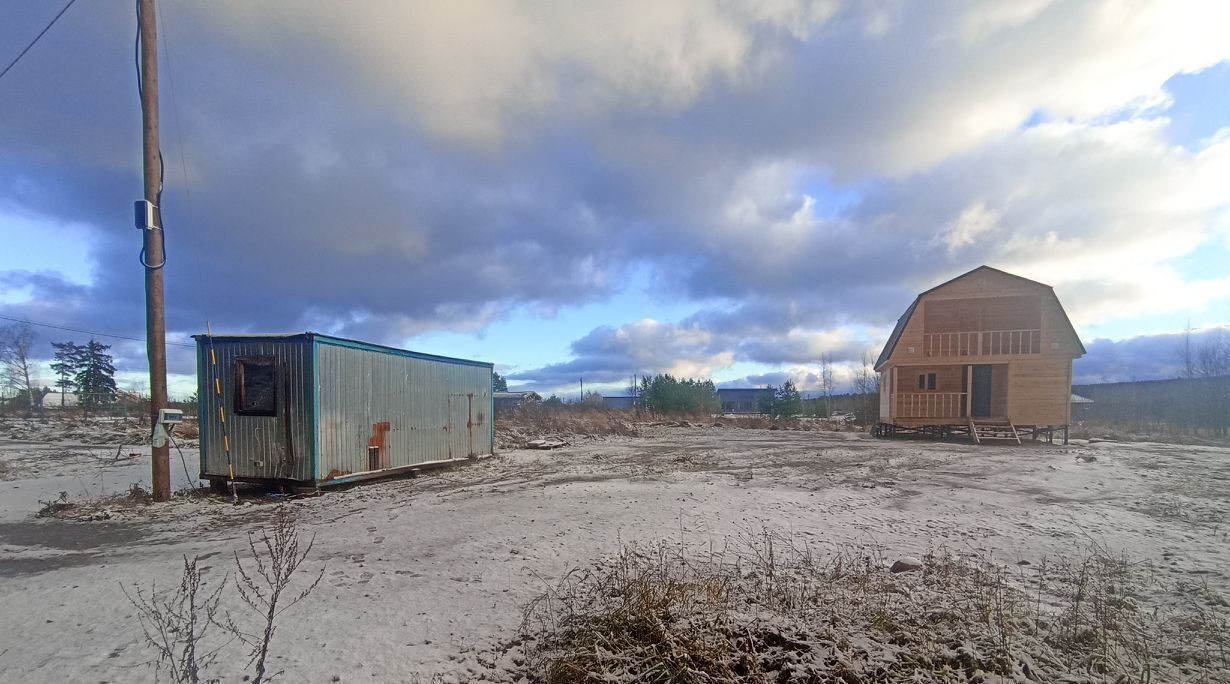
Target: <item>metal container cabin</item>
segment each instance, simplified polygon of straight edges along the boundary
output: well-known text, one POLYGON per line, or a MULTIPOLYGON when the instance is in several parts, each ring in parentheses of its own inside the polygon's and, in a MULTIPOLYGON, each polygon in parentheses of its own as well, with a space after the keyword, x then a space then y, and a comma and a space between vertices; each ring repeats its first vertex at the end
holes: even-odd
POLYGON ((200 476, 215 482, 229 480, 319 486, 338 484, 493 453, 492 364, 414 352, 309 332, 285 335, 196 336, 200 427, 200 476))

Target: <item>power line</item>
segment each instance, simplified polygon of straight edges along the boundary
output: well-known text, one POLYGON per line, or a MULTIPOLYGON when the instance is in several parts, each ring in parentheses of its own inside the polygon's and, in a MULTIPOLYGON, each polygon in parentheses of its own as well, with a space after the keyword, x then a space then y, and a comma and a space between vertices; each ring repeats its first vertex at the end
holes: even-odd
MULTIPOLYGON (((92 335, 95 336, 112 338, 145 343, 146 339, 86 330, 43 323, 22 319, 0 315, 0 320, 4 320, 31 325, 66 331, 92 335)), ((165 344, 169 345, 190 348, 195 348, 195 345, 184 343, 168 342, 165 344)))
POLYGON ((8 64, 0 74, 1 80, 24 56, 50 29, 61 17, 77 0, 70 0, 42 31, 8 64))

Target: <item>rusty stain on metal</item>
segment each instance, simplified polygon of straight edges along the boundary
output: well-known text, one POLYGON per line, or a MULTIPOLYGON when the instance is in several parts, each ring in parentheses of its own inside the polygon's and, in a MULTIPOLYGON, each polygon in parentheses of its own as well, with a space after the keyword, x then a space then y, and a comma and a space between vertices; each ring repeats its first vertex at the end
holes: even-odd
POLYGON ((286 407, 283 411, 285 448, 283 456, 283 464, 285 468, 282 477, 289 477, 293 472, 296 459, 292 426, 291 393, 291 375, 288 365, 282 362, 283 390, 282 406, 286 407))
POLYGON ((473 420, 473 393, 467 393, 467 420, 466 424, 467 428, 468 453, 467 455, 471 457, 475 455, 473 444, 473 429, 474 425, 473 420))
POLYGON ((345 471, 339 470, 335 468, 328 473, 324 479, 327 480, 332 480, 337 478, 346 476, 352 473, 349 471, 345 471))
POLYGON ((372 470, 387 468, 387 452, 386 447, 388 434, 391 429, 391 425, 388 421, 372 423, 372 435, 368 440, 367 445, 369 449, 374 448, 378 449, 379 455, 376 467, 371 467, 372 470))

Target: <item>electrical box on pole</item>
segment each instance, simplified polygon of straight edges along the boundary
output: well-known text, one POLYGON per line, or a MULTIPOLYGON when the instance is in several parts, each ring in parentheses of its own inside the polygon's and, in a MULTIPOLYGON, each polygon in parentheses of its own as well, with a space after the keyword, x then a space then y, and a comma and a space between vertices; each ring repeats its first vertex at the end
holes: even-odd
POLYGON ((152 490, 155 501, 168 501, 171 496, 170 469, 170 452, 164 420, 168 402, 166 367, 166 344, 164 286, 165 247, 163 241, 162 219, 159 207, 162 188, 162 166, 159 139, 156 15, 154 0, 138 0, 137 9, 139 44, 139 90, 142 114, 143 180, 143 198, 135 203, 135 223, 142 231, 141 263, 145 273, 147 340, 150 380, 150 405, 152 472, 152 490))

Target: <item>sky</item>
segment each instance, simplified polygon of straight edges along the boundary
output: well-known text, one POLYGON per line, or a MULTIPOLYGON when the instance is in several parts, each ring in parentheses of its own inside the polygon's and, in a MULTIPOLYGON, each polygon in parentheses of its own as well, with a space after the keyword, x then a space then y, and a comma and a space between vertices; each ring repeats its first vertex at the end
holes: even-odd
MULTIPOLYGON (((494 363, 515 388, 574 395, 579 385, 615 394, 636 374, 668 372, 742 387, 793 380, 814 389, 821 355, 833 357, 840 390, 866 355, 874 357, 916 293, 983 263, 1052 285, 1090 352, 1074 366, 1077 383, 1172 376, 1183 330, 1200 340, 1230 324, 1230 125, 1230 2, 893 1, 557 2, 345 3, 160 0, 160 72, 169 363, 172 395, 188 396, 195 386, 191 334, 315 331, 494 363)), ((144 335, 143 281, 130 203, 141 194, 141 146, 131 3, 81 0, 0 81, 0 316, 128 337, 144 335)), ((19 0, 0 8, 0 61, 10 61, 60 11, 59 3, 19 0)), ((143 343, 102 337, 113 344, 121 386, 146 388, 143 343)), ((89 336, 40 326, 38 354, 50 356, 50 342, 89 336)))

